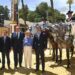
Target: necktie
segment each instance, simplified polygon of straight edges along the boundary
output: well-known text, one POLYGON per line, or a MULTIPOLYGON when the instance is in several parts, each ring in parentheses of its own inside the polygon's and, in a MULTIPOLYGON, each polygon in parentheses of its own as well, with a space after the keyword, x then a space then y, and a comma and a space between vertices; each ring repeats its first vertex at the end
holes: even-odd
POLYGON ((6 40, 6 37, 4 37, 4 44, 6 40))
POLYGON ((16 36, 18 40, 18 33, 16 33, 16 36))

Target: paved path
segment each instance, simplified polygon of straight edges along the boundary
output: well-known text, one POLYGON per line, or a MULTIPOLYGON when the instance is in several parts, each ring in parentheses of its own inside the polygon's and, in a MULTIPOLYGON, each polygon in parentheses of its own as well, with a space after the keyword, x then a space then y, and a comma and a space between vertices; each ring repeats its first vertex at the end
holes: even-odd
MULTIPOLYGON (((75 55, 73 58, 71 64, 72 62, 72 65, 70 69, 66 69, 66 57, 65 50, 63 50, 63 61, 61 65, 56 64, 55 62, 51 60, 50 50, 46 50, 45 53, 45 58, 46 64, 45 62, 46 68, 45 67, 46 71, 44 74, 41 73, 41 65, 40 67, 40 71, 36 73, 34 70, 35 68, 35 55, 33 52, 32 59, 33 59, 32 62, 32 69, 25 69, 24 66, 24 57, 23 60, 22 66, 24 67, 21 68, 17 68, 19 69, 15 71, 14 69, 14 65, 12 64, 14 64, 13 59, 13 53, 11 50, 10 56, 11 62, 11 66, 12 70, 8 70, 7 66, 6 64, 6 69, 4 71, 0 71, 0 75, 71 75, 75 75, 75 57, 74 59, 75 55)), ((1 63, 0 66, 1 68, 1 63)))

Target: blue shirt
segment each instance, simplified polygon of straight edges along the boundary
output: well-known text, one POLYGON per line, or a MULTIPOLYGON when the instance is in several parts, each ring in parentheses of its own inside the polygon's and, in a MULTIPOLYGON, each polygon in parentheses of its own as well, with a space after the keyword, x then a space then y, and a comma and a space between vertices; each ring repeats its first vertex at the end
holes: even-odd
POLYGON ((32 46, 33 40, 31 37, 27 37, 29 38, 25 37, 23 41, 23 46, 32 46))

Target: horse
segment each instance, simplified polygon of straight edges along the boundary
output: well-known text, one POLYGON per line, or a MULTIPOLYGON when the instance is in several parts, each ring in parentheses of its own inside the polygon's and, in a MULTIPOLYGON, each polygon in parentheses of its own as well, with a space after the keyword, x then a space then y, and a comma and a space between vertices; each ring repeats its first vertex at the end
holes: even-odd
MULTIPOLYGON (((71 59, 72 58, 74 50, 73 39, 74 39, 73 35, 70 34, 70 31, 68 35, 66 35, 66 33, 67 27, 63 28, 65 27, 62 26, 57 29, 60 31, 57 32, 58 34, 57 38, 58 48, 60 52, 60 64, 62 61, 62 49, 65 48, 66 50, 67 63, 67 67, 71 66, 70 65, 70 57, 71 59), (67 36, 66 40, 65 37, 65 36, 67 36), (71 58, 70 55, 70 53, 71 54, 71 58)), ((57 57, 59 56, 55 56, 57 57)), ((57 53, 58 53, 58 52, 57 51, 57 53)), ((58 59, 59 58, 57 58, 57 59, 58 59)))
POLYGON ((67 29, 68 29, 66 25, 65 26, 61 25, 55 27, 57 27, 57 30, 54 30, 56 35, 55 39, 56 37, 56 40, 54 40, 54 38, 51 31, 50 33, 49 31, 49 36, 48 36, 50 40, 51 46, 52 44, 53 51, 52 55, 52 59, 53 59, 57 60, 55 61, 58 62, 58 49, 59 51, 60 55, 59 59, 60 57, 60 64, 62 61, 62 49, 65 48, 66 50, 67 63, 67 67, 71 66, 70 65, 70 57, 71 59, 72 58, 74 50, 73 39, 73 35, 69 34, 68 36, 67 34, 68 38, 66 40, 64 39, 66 35, 65 36, 67 29), (71 55, 71 57, 69 56, 71 55))

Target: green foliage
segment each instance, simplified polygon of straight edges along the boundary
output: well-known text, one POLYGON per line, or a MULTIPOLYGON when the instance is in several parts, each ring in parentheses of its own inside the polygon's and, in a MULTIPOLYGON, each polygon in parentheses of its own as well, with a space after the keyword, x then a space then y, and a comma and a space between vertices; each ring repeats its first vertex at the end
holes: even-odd
POLYGON ((9 10, 7 6, 5 6, 4 10, 4 14, 6 15, 4 15, 6 20, 10 19, 9 18, 9 10))
POLYGON ((33 11, 29 11, 27 18, 28 21, 35 22, 39 22, 41 20, 41 16, 37 13, 33 11))
POLYGON ((75 13, 74 12, 73 17, 75 17, 75 13))
POLYGON ((32 22, 34 22, 35 16, 36 15, 33 11, 29 11, 27 19, 32 22))
POLYGON ((54 10, 54 4, 53 0, 50 0, 52 10, 53 8, 54 10))
POLYGON ((41 21, 42 16, 43 17, 50 21, 51 22, 58 22, 63 21, 64 22, 66 18, 64 14, 61 14, 58 10, 54 9, 54 11, 51 7, 50 8, 46 2, 44 2, 40 3, 36 8, 35 11, 32 11, 28 10, 28 7, 25 7, 25 16, 23 13, 22 9, 19 10, 19 17, 23 18, 24 20, 24 16, 26 20, 33 22, 37 22, 41 21))
POLYGON ((4 20, 9 20, 9 10, 6 5, 5 7, 4 7, 0 5, 0 26, 3 26, 4 24, 4 20))
POLYGON ((19 17, 25 20, 27 20, 28 10, 28 6, 26 5, 24 5, 24 11, 23 9, 19 9, 19 17))
POLYGON ((73 2, 73 0, 68 0, 67 2, 68 4, 72 4, 73 2))
POLYGON ((52 11, 52 9, 50 7, 48 10, 48 20, 51 22, 60 22, 60 21, 64 22, 66 18, 67 17, 63 14, 62 14, 57 10, 52 11))
POLYGON ((39 14, 41 15, 39 16, 46 18, 46 12, 48 8, 48 7, 47 3, 43 2, 41 3, 37 6, 35 11, 39 14))
POLYGON ((0 14, 4 14, 3 15, 2 17, 7 20, 9 19, 9 10, 7 6, 4 7, 0 5, 0 14))

